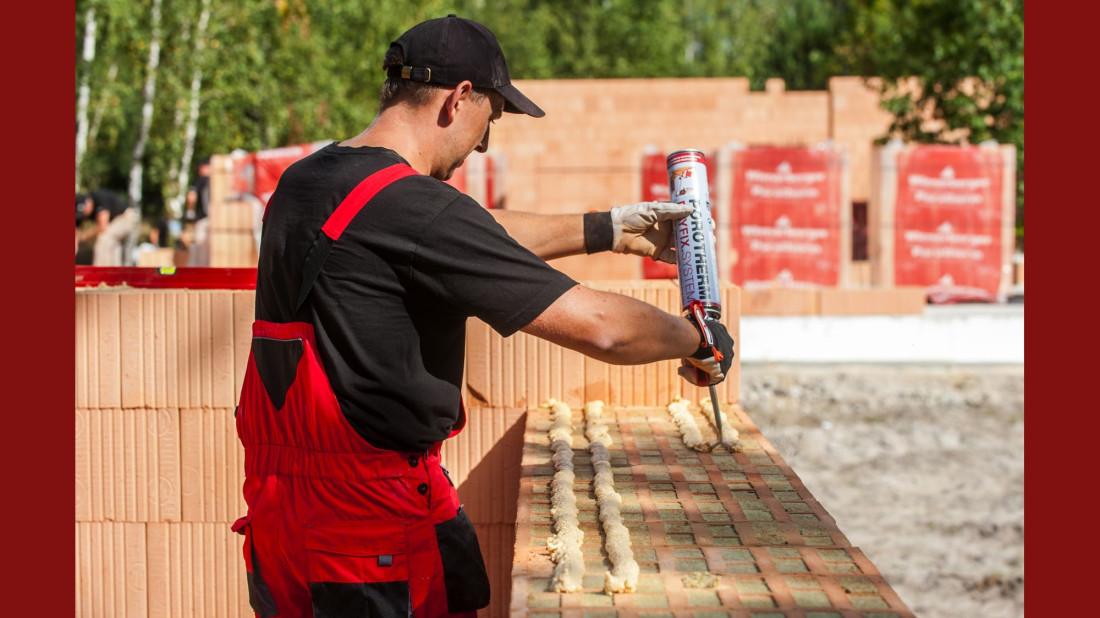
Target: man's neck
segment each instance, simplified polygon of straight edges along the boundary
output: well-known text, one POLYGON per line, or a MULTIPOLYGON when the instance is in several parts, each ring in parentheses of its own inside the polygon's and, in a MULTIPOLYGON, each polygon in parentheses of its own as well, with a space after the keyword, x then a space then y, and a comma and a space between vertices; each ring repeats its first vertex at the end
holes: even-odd
POLYGON ((424 147, 425 134, 423 130, 424 122, 411 117, 409 113, 399 109, 391 108, 380 115, 359 135, 339 143, 340 146, 353 147, 380 147, 392 150, 404 158, 420 174, 429 175, 431 171, 431 159, 428 149, 424 147))

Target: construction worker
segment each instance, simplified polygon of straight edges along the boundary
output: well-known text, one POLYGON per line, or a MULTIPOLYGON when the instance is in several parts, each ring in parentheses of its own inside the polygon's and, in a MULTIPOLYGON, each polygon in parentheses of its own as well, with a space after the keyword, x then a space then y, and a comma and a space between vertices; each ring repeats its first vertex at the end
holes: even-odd
POLYGON ((488 579, 474 530, 440 461, 440 443, 462 430, 466 416, 461 398, 466 319, 475 315, 505 337, 520 330, 611 364, 640 364, 681 357, 684 379, 712 384, 723 380, 733 357, 733 342, 723 325, 709 319, 704 326, 626 296, 589 289, 548 265, 544 259, 608 250, 672 261, 672 220, 686 216, 687 208, 669 203, 627 204, 602 213, 549 215, 487 210, 444 182, 471 152, 486 152, 491 124, 506 112, 542 117, 545 113, 511 84, 503 53, 492 33, 481 24, 451 15, 417 24, 392 43, 382 64, 387 75, 376 120, 358 136, 325 147, 291 165, 282 176, 266 210, 257 276, 254 336, 236 416, 238 433, 245 450, 244 496, 249 510, 232 528, 243 535, 251 605, 258 616, 302 617, 309 616, 473 616, 489 603, 488 579), (703 327, 709 328, 715 344, 706 346, 703 327))
POLYGON ((209 158, 204 158, 199 164, 195 181, 186 193, 183 221, 193 225, 192 234, 192 242, 188 249, 188 266, 210 266, 209 236, 210 222, 209 216, 210 206, 210 165, 209 158))
POLYGON ((128 201, 112 191, 98 189, 77 197, 84 200, 83 212, 86 218, 94 220, 96 224, 96 238, 92 264, 96 266, 123 266, 129 263, 131 243, 131 232, 137 216, 137 209, 130 206, 128 201))

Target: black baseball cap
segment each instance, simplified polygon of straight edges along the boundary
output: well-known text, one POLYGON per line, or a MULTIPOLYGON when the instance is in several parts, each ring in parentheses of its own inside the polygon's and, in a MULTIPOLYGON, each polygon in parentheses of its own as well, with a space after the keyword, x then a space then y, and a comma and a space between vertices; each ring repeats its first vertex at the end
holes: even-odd
POLYGON ((467 79, 477 88, 491 89, 501 94, 506 100, 504 111, 512 113, 522 113, 535 117, 543 117, 546 113, 512 85, 503 52, 493 33, 482 24, 451 14, 445 17, 428 20, 412 27, 390 45, 400 47, 405 63, 402 67, 390 67, 387 76, 443 85, 455 85, 467 79))

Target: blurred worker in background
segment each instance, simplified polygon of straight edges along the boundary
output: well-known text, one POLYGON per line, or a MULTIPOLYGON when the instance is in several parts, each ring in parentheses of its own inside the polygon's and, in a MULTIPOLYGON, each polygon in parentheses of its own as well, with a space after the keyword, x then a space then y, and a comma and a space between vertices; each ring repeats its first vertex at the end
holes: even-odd
POLYGON ((81 228, 83 223, 90 215, 90 209, 88 203, 88 196, 82 193, 77 193, 75 197, 75 254, 79 253, 81 237, 81 228))
MULTIPOLYGON (((78 200, 83 199, 82 211, 85 217, 94 220, 96 224, 96 237, 92 264, 96 266, 124 266, 130 254, 131 234, 137 215, 134 208, 129 207, 128 201, 111 191, 98 189, 83 195, 78 195, 78 200)), ((76 242, 79 249, 79 232, 76 242)), ((78 215, 78 227, 81 222, 78 215)))
POLYGON ((479 317, 504 337, 521 331, 612 364, 639 364, 681 358, 681 375, 695 383, 698 368, 709 384, 723 380, 733 358, 733 341, 721 323, 707 319, 703 325, 631 298, 584 287, 543 260, 608 250, 674 262, 672 224, 691 208, 660 201, 623 205, 601 213, 546 215, 487 209, 443 182, 474 152, 486 152, 491 124, 506 112, 542 117, 545 113, 511 84, 503 54, 493 34, 482 25, 452 15, 415 25, 392 44, 382 64, 387 74, 376 120, 358 136, 327 146, 288 167, 267 207, 258 266, 252 345, 236 418, 245 453, 244 496, 249 510, 232 528, 245 536, 244 551, 252 606, 259 617, 356 616, 473 616, 489 603, 488 580, 474 529, 440 460, 441 443, 464 428, 465 410, 461 399, 467 317, 479 317), (714 345, 705 344, 704 328, 714 336, 714 345))
POLYGON ((186 193, 185 209, 183 217, 185 222, 192 225, 192 241, 189 247, 188 266, 209 266, 210 262, 209 251, 209 223, 210 185, 210 165, 209 158, 203 158, 199 164, 195 181, 186 193))
MULTIPOLYGON (((149 254, 154 254, 157 250, 169 247, 170 234, 169 231, 169 223, 165 218, 160 218, 152 225, 148 231, 148 237, 146 241, 139 244, 134 248, 132 261, 136 266, 150 265, 154 264, 143 264, 148 258, 142 257, 149 254)), ((155 265, 159 266, 168 264, 155 264, 155 265)))

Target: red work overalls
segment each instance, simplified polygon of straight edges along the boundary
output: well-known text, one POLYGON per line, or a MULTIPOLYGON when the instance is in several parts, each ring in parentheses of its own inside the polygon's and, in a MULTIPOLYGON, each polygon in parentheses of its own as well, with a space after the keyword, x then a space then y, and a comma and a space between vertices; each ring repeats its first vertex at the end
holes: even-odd
MULTIPOLYGON (((237 414, 237 431, 245 450, 244 496, 249 512, 232 526, 243 536, 250 602, 258 617, 277 616, 281 618, 367 616, 430 618, 448 616, 472 616, 489 602, 488 580, 472 524, 461 509, 456 491, 439 462, 440 443, 422 454, 373 449, 347 422, 335 397, 319 355, 311 323, 275 323, 258 320, 253 325, 253 338, 237 414)), ((400 164, 368 177, 334 212, 324 229, 329 248, 366 201, 390 182, 416 172, 400 164)), ((301 299, 307 295, 319 265, 306 278, 301 299)), ((464 411, 451 436, 459 432, 465 421, 464 411)))

